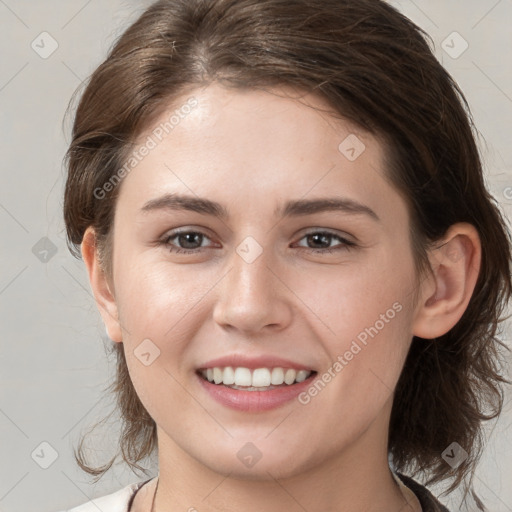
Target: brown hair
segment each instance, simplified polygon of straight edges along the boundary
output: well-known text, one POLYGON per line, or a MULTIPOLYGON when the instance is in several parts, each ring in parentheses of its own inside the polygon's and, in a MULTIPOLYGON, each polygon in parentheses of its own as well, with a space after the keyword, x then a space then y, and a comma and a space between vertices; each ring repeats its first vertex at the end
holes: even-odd
MULTIPOLYGON (((500 320, 511 294, 511 238, 497 204, 485 188, 470 110, 461 91, 433 54, 430 37, 394 8, 379 0, 160 0, 147 9, 119 38, 104 61, 91 76, 77 106, 72 141, 67 154, 68 174, 65 192, 64 213, 70 250, 77 256, 86 227, 93 225, 106 273, 110 275, 110 235, 119 186, 99 200, 94 194, 120 169, 135 139, 156 117, 187 92, 215 81, 232 88, 269 88, 283 84, 325 99, 332 109, 331 115, 347 119, 385 141, 388 177, 408 202, 412 225, 411 240, 419 270, 429 270, 425 252, 456 222, 469 222, 477 228, 482 244, 482 263, 476 287, 463 317, 448 333, 435 340, 414 339, 395 391, 389 434, 389 451, 395 470, 429 476, 428 484, 453 478, 447 493, 465 481, 464 500, 470 490, 480 509, 486 510, 471 488, 475 469, 483 448, 482 421, 497 417, 502 411, 504 378, 501 367, 502 349, 508 349, 497 337, 500 320), (451 468, 440 455, 455 440, 470 454, 458 468, 451 468)), ((112 386, 123 421, 121 456, 133 468, 156 449, 156 425, 137 397, 129 376, 122 346, 116 342, 117 376, 112 386)), ((82 451, 83 437, 75 457, 80 467, 92 475, 104 475, 117 456, 100 469, 86 465, 82 451)))

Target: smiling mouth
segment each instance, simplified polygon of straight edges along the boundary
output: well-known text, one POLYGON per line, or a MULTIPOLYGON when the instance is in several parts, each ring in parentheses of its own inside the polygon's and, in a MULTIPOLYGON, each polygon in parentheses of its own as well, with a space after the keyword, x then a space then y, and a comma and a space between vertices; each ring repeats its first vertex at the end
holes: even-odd
POLYGON ((313 377, 317 372, 310 370, 298 370, 291 368, 276 367, 270 368, 258 368, 253 370, 243 367, 229 367, 218 367, 198 369, 197 374, 203 379, 213 384, 243 391, 266 391, 282 387, 289 387, 313 377))

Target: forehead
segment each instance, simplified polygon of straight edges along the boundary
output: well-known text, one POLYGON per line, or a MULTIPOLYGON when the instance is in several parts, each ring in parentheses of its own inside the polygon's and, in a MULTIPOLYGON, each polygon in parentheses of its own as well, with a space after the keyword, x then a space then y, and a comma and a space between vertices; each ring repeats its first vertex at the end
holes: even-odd
POLYGON ((235 197, 249 210, 258 202, 258 207, 268 203, 269 210, 276 212, 276 199, 310 197, 336 192, 362 202, 372 202, 377 209, 384 205, 386 192, 394 192, 383 175, 383 146, 374 137, 343 119, 336 119, 324 111, 330 108, 323 100, 314 96, 302 94, 299 101, 297 91, 283 88, 272 91, 227 89, 215 84, 205 88, 192 90, 170 105, 139 138, 136 147, 149 146, 150 150, 138 161, 124 181, 122 194, 141 207, 143 202, 168 192, 194 194, 198 196, 209 197, 229 206, 235 197))
POLYGON ((306 149, 318 153, 328 145, 332 148, 332 144, 345 134, 363 135, 363 131, 354 124, 342 118, 336 119, 332 108, 325 100, 315 95, 307 94, 285 86, 276 87, 270 90, 248 89, 228 89, 216 83, 206 87, 195 89, 174 100, 139 138, 139 144, 150 134, 159 143, 163 142, 178 149, 178 141, 187 142, 187 147, 207 147, 212 144, 218 144, 221 139, 235 139, 239 143, 247 142, 243 149, 247 153, 252 146, 254 150, 263 149, 250 142, 266 143, 265 149, 270 150, 279 149, 278 153, 286 150, 301 154, 306 149), (299 140, 307 146, 293 146, 299 140))

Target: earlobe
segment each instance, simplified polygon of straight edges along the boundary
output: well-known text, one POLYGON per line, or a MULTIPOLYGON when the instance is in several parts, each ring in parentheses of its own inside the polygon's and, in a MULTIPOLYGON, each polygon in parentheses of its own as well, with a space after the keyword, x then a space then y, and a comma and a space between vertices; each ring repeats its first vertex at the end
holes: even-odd
POLYGON ((477 282, 481 260, 481 243, 476 228, 469 223, 458 223, 451 226, 444 237, 429 252, 429 258, 432 271, 432 275, 422 282, 413 327, 413 335, 427 339, 431 339, 441 336, 449 331, 461 318, 468 305, 477 282))
POLYGON ((84 234, 81 246, 81 252, 87 270, 92 291, 98 308, 102 317, 108 335, 114 342, 122 342, 122 332, 119 321, 117 305, 109 283, 108 278, 101 266, 99 261, 96 240, 96 235, 93 228, 89 227, 84 234))

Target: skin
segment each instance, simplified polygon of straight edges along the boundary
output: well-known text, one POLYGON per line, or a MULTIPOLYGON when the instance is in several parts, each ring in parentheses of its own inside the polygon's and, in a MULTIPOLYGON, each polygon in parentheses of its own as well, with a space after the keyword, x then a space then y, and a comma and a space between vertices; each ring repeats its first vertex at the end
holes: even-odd
MULTIPOLYGON (((383 147, 376 138, 310 107, 326 107, 320 99, 308 95, 299 102, 291 89, 280 89, 278 95, 256 90, 232 91, 216 84, 189 92, 155 123, 155 127, 193 95, 200 104, 123 179, 116 208, 113 243, 113 276, 107 276, 100 268, 94 244, 94 230, 89 228, 84 237, 82 252, 96 301, 113 342, 123 343, 128 366, 138 396, 158 426, 159 481, 154 510, 247 511, 421 511, 413 493, 396 485, 387 462, 387 438, 393 395, 413 335, 431 339, 447 332, 462 316, 475 285, 481 258, 480 242, 475 227, 462 223, 452 226, 442 241, 443 248, 429 252, 432 273, 417 280, 409 235, 409 215, 404 199, 384 176, 383 147), (322 375, 349 349, 352 341, 397 302, 403 307, 306 406, 294 400, 274 410, 256 413, 233 411, 212 400, 199 383, 194 370, 204 362, 227 354, 278 355, 308 365, 322 375), (287 200, 316 198, 338 195, 372 208, 379 220, 362 213, 330 211, 289 218, 276 217, 273 210, 287 200), (168 192, 193 195, 222 203, 230 214, 226 220, 191 211, 140 211, 146 202, 168 192), (198 254, 178 254, 157 241, 180 227, 207 235, 202 239, 171 238, 174 247, 204 247, 198 254), (354 162, 348 160, 337 148, 349 134, 355 134, 367 148, 354 162), (160 349, 160 356, 146 367, 133 352, 147 338, 160 349), (235 250, 248 235, 263 248, 259 257, 249 264, 235 250), (249 441, 263 454, 251 469, 240 462, 236 453, 249 441), (305 235, 327 230, 335 236, 320 241, 305 235), (348 249, 336 235, 357 244, 348 249)), ((150 483, 137 494, 133 510, 150 512, 156 482, 150 483)), ((144 142, 154 126, 139 137, 144 142)))

